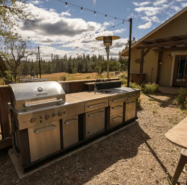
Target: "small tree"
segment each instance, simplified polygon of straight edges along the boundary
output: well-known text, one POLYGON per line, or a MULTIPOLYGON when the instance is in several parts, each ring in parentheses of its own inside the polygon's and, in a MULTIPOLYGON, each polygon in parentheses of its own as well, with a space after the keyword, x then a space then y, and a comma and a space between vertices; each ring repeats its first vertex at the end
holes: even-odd
POLYGON ((17 80, 17 75, 18 69, 21 64, 22 60, 23 60, 27 61, 27 58, 32 55, 35 54, 36 54, 36 50, 32 50, 28 48, 30 48, 30 41, 26 41, 20 40, 19 41, 12 39, 6 39, 5 46, 5 50, 4 52, 0 52, 1 57, 3 58, 7 65, 10 71, 11 71, 15 81, 17 80))

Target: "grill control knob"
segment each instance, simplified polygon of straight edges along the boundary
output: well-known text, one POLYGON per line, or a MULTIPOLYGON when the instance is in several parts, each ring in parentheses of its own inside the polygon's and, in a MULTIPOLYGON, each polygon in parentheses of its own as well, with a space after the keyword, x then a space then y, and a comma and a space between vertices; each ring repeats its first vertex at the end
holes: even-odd
POLYGON ((36 118, 31 118, 30 121, 30 123, 34 123, 36 120, 36 118))
POLYGON ((58 114, 58 116, 62 116, 62 111, 59 111, 58 114))
POLYGON ((47 115, 46 113, 45 118, 47 121, 50 117, 50 115, 48 114, 47 115))
POLYGON ((54 113, 53 112, 52 117, 56 117, 57 115, 58 114, 54 113))

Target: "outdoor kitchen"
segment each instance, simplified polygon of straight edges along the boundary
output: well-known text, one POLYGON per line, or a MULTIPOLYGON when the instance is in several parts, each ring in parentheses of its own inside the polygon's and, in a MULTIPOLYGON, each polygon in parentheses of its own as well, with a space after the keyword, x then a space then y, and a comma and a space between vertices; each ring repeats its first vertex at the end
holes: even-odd
MULTIPOLYGON (((25 171, 34 165, 58 154, 62 155, 78 148, 86 144, 110 133, 118 129, 134 122, 137 118, 137 100, 140 95, 140 90, 125 87, 121 87, 118 80, 115 79, 119 87, 110 88, 110 85, 115 83, 110 81, 102 82, 107 84, 97 90, 97 84, 101 84, 101 82, 94 82, 95 87, 93 91, 83 91, 71 93, 68 93, 67 88, 62 87, 68 84, 70 88, 72 82, 61 83, 55 82, 40 82, 17 84, 10 84, 11 94, 11 102, 9 105, 9 116, 11 127, 13 150, 15 156, 18 160, 21 167, 25 171)), ((77 85, 87 88, 86 82, 81 82, 76 82, 77 85)))

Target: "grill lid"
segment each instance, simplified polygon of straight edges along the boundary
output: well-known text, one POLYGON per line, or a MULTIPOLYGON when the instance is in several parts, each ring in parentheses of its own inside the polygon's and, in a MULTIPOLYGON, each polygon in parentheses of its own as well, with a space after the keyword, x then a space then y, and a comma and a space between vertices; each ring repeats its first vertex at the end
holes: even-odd
POLYGON ((60 104, 65 103, 65 93, 60 84, 56 82, 35 82, 33 83, 28 83, 12 84, 8 85, 11 87, 12 91, 12 95, 11 99, 12 105, 15 109, 19 110, 23 110, 32 108, 40 106, 40 107, 45 105, 46 106, 53 104, 60 104))

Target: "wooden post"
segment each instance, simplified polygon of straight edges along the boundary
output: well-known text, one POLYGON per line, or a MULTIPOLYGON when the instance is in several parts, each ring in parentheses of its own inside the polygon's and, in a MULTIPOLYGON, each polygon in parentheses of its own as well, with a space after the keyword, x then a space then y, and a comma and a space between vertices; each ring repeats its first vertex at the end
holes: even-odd
POLYGON ((160 64, 162 60, 162 56, 163 52, 159 52, 158 61, 157 72, 157 76, 156 83, 159 84, 160 71, 161 65, 162 64, 160 64))
POLYGON ((140 67, 140 84, 142 84, 143 78, 143 70, 144 56, 144 49, 141 49, 141 54, 140 67))
POLYGON ((127 87, 129 87, 130 77, 130 72, 131 58, 131 49, 132 35, 132 18, 130 18, 129 21, 130 21, 130 25, 129 38, 129 54, 128 67, 128 76, 127 87))

